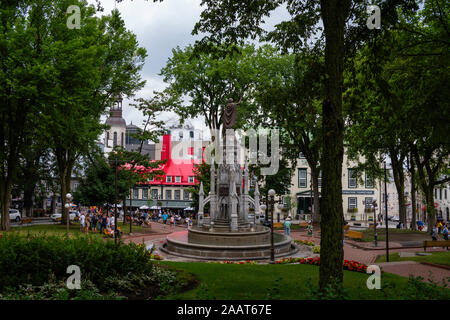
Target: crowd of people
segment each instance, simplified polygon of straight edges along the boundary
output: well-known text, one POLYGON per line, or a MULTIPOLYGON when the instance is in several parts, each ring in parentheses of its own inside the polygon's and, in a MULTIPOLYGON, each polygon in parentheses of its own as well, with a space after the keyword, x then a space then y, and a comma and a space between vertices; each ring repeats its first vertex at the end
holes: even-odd
MULTIPOLYGON (((115 226, 116 222, 115 220, 115 216, 113 212, 101 212, 97 210, 92 210, 90 211, 82 211, 79 217, 80 226, 81 232, 87 233, 90 231, 95 232, 99 232, 105 234, 109 236, 114 236, 115 226)), ((119 238, 121 234, 119 227, 117 227, 117 235, 119 238)))
MULTIPOLYGON (((132 219, 132 223, 139 226, 150 226, 151 222, 156 222, 171 226, 184 225, 188 228, 192 225, 195 214, 190 214, 182 215, 169 209, 165 210, 161 210, 150 212, 146 210, 139 211, 139 210, 132 211, 126 218, 128 222, 132 219)), ((92 232, 99 232, 113 237, 115 228, 115 214, 111 211, 102 212, 102 210, 96 209, 82 211, 78 218, 81 231, 85 233, 92 232)), ((123 217, 123 211, 120 211, 119 217, 123 217)), ((120 236, 120 229, 118 226, 118 236, 120 236)))
POLYGON ((443 240, 449 240, 449 230, 450 224, 449 222, 445 223, 446 222, 442 221, 439 220, 432 229, 431 232, 431 236, 434 241, 438 240, 440 234, 441 235, 442 235, 443 240))

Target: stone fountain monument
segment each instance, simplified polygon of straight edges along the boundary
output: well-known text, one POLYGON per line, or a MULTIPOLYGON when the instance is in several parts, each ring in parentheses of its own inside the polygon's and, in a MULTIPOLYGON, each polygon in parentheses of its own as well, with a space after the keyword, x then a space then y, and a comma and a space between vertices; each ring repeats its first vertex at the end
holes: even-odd
MULTIPOLYGON (((219 161, 216 173, 216 166, 213 160, 211 164, 210 190, 209 195, 205 197, 203 184, 200 185, 199 200, 199 210, 197 216, 197 224, 186 231, 174 233, 168 236, 166 243, 162 246, 162 251, 171 254, 191 258, 212 260, 216 259, 225 260, 266 259, 270 257, 271 244, 270 239, 271 233, 270 228, 261 225, 254 217, 260 212, 258 183, 256 183, 254 197, 249 196, 249 174, 247 162, 245 160, 243 171, 239 163, 239 152, 234 134, 226 134, 235 124, 238 104, 229 99, 225 109, 222 136, 223 145, 222 150, 222 159, 227 161, 219 161), (210 218, 204 218, 204 208, 208 202, 210 206, 210 218), (256 212, 251 220, 248 216, 250 203, 256 212)), ((279 257, 293 254, 296 250, 290 237, 275 232, 274 237, 274 246, 275 256, 279 257)))

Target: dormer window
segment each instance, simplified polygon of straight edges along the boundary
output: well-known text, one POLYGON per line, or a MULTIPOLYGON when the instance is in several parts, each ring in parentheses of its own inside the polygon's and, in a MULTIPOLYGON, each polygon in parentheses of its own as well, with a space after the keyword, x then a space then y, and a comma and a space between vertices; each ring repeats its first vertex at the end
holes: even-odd
POLYGON ((166 176, 166 182, 171 183, 172 183, 172 176, 166 176))
POLYGON ((181 176, 175 176, 175 183, 181 183, 181 176))

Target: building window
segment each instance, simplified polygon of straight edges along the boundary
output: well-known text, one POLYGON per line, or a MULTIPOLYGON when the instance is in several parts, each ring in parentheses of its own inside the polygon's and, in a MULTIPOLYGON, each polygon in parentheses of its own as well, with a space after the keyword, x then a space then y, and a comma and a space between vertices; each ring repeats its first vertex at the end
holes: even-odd
POLYGON ((348 169, 348 188, 357 188, 357 180, 355 176, 355 170, 353 169, 348 169))
POLYGON ((348 208, 351 209, 357 208, 357 198, 355 197, 349 197, 348 200, 348 208))
POLYGON ((181 183, 181 176, 175 176, 175 182, 177 183, 181 183))
POLYGON ((106 142, 106 146, 109 147, 110 134, 108 130, 107 135, 106 142))
POLYGON ((76 191, 79 185, 79 183, 78 182, 74 182, 73 187, 73 191, 76 191))
POLYGON ((117 132, 114 132, 113 137, 113 147, 117 145, 117 132))
POLYGON ((152 199, 158 199, 158 190, 156 189, 152 189, 152 199))
POLYGON ((172 200, 172 190, 166 190, 166 200, 172 200))
POLYGON ((174 199, 176 200, 180 200, 181 198, 181 194, 180 190, 175 190, 174 193, 174 199))
POLYGON ((447 199, 447 189, 444 189, 444 198, 447 199))
POLYGON ((149 189, 145 188, 143 190, 143 199, 148 199, 148 190, 149 189))
POLYGON ((180 130, 179 135, 180 140, 184 139, 183 138, 183 132, 181 131, 180 130))
POLYGON ((366 197, 365 200, 365 207, 368 208, 372 208, 372 203, 373 199, 370 197, 366 197))
POLYGON ((437 199, 437 189, 435 189, 435 199, 437 199))
POLYGON ((298 185, 300 188, 304 188, 307 187, 307 169, 303 168, 299 168, 301 169, 298 169, 298 185))
POLYGON ((136 188, 134 188, 133 191, 133 197, 134 199, 138 199, 139 195, 139 190, 136 188))
POLYGON ((189 200, 189 198, 190 194, 188 190, 183 190, 183 199, 185 200, 189 200))
POLYGON ((365 174, 365 187, 368 188, 373 188, 374 186, 374 184, 373 177, 372 177, 366 173, 365 174))
POLYGON ((149 182, 153 182, 154 181, 154 177, 152 177, 148 179, 149 182))
POLYGON ((441 201, 442 199, 442 189, 439 189, 439 197, 441 201))
POLYGON ((194 138, 194 131, 190 131, 190 138, 194 138))
POLYGON ((172 183, 172 176, 166 176, 166 182, 171 183, 172 183))
POLYGON ((189 184, 190 183, 194 183, 194 176, 189 176, 188 179, 189 184))

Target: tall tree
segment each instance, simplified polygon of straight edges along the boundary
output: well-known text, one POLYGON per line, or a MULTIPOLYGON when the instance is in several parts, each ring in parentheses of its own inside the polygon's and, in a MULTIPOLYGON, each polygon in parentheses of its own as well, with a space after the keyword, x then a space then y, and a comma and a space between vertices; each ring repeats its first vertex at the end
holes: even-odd
POLYGON ((300 153, 306 158, 311 171, 311 179, 314 192, 314 221, 320 222, 319 188, 320 160, 322 148, 321 105, 323 94, 322 78, 324 74, 323 58, 320 52, 310 51, 289 55, 285 54, 279 54, 276 50, 269 47, 263 47, 258 51, 262 51, 256 57, 256 65, 258 76, 252 93, 255 102, 260 108, 259 113, 247 119, 249 126, 256 126, 277 127, 284 132, 282 144, 285 150, 282 157, 288 157, 295 167, 300 153))
POLYGON ((17 175, 20 153, 27 147, 24 143, 30 132, 27 128, 30 124, 30 119, 39 115, 36 102, 39 84, 42 78, 46 76, 47 72, 40 64, 40 59, 38 55, 40 48, 40 41, 38 35, 37 28, 31 23, 30 6, 26 1, 1 1, 0 6, 0 121, 1 125, 0 134, 0 188, 1 230, 10 230, 9 211, 12 185, 17 181, 17 175))
POLYGON ((187 118, 193 118, 204 115, 206 125, 213 130, 219 130, 223 117, 223 111, 228 98, 236 100, 244 99, 239 108, 239 118, 244 114, 246 101, 245 100, 255 76, 255 68, 253 67, 254 47, 250 45, 237 49, 233 46, 217 46, 210 52, 195 52, 193 47, 189 45, 183 49, 177 48, 172 50, 172 56, 161 71, 164 81, 169 85, 162 95, 166 98, 165 104, 173 111, 179 115, 182 121, 187 118), (227 56, 223 56, 223 52, 232 52, 227 56), (184 97, 188 102, 183 101, 184 97))
MULTIPOLYGON (((139 74, 146 54, 145 49, 139 47, 135 35, 126 29, 118 11, 114 9, 110 16, 94 17, 95 9, 84 2, 77 2, 81 9, 81 29, 69 30, 66 25, 66 17, 60 14, 68 9, 69 1, 57 0, 52 2, 53 8, 48 17, 49 36, 44 39, 48 49, 44 54, 48 55, 55 63, 51 65, 53 73, 45 95, 48 100, 43 112, 45 116, 47 129, 47 137, 56 159, 61 192, 62 203, 66 202, 66 195, 70 190, 70 183, 75 162, 80 156, 89 152, 93 147, 98 136, 102 131, 103 127, 100 123, 100 116, 118 95, 132 96, 135 91, 143 87, 144 83, 139 74)), ((67 217, 67 210, 65 210, 62 219, 63 224, 67 217)))

